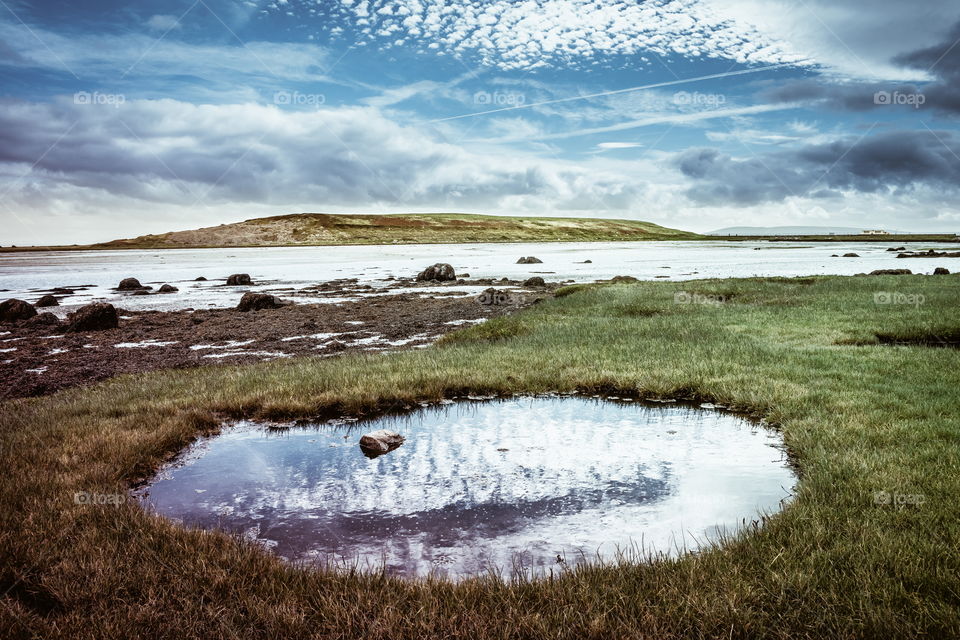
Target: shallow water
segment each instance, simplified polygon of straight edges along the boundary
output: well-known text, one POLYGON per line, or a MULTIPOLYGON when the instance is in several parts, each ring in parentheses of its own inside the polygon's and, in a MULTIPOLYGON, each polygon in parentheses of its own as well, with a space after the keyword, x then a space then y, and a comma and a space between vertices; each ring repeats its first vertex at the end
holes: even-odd
MULTIPOLYGON (((937 266, 950 266, 951 261, 897 259, 884 243, 832 243, 810 244, 783 242, 658 242, 420 245, 150 250, 0 253, 0 290, 0 298, 21 297, 33 303, 39 296, 38 289, 88 284, 95 286, 62 300, 64 307, 48 309, 60 315, 91 300, 121 301, 123 308, 163 310, 235 306, 243 290, 305 285, 342 278, 358 278, 361 284, 384 285, 386 276, 411 277, 430 264, 440 261, 453 264, 458 273, 468 273, 474 278, 525 278, 539 274, 549 281, 574 280, 581 283, 626 274, 642 279, 682 280, 719 277, 790 276, 825 274, 849 275, 884 268, 906 268, 929 273, 937 266), (173 284, 181 290, 175 294, 132 296, 110 290, 124 277, 136 277, 145 285, 173 284), (248 272, 261 287, 223 287, 223 279, 236 272, 248 272), (539 256, 544 264, 516 265, 517 258, 528 255, 539 256), (848 252, 857 252, 861 258, 830 258, 848 252), (207 282, 193 282, 198 275, 211 279, 207 282)), ((926 248, 934 245, 914 243, 910 248, 926 248)))
POLYGON ((277 432, 247 422, 194 446, 140 494, 157 512, 195 526, 226 529, 262 543, 284 558, 375 569, 383 563, 390 573, 408 576, 436 573, 457 577, 478 574, 493 566, 508 574, 515 566, 537 575, 599 555, 609 560, 619 550, 640 547, 673 555, 716 539, 721 531, 734 532, 757 516, 779 510, 795 480, 775 434, 727 413, 672 405, 655 406, 583 398, 528 397, 502 401, 464 402, 361 423, 292 428, 277 432), (398 431, 407 438, 401 447, 372 460, 363 455, 358 445, 360 434, 382 428, 398 431))

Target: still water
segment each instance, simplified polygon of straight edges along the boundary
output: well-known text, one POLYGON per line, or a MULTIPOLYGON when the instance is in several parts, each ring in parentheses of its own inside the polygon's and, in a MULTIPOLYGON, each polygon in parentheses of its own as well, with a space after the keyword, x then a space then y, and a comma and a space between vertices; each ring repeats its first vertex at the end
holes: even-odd
MULTIPOLYGON (((127 310, 150 309, 166 310, 236 306, 242 291, 300 286, 342 278, 357 278, 361 284, 384 287, 387 277, 412 277, 428 265, 438 262, 450 262, 459 274, 468 273, 474 278, 500 278, 521 279, 540 274, 545 280, 587 282, 625 274, 646 280, 680 281, 689 279, 762 276, 849 275, 887 268, 906 268, 929 273, 937 266, 951 265, 949 261, 897 259, 884 243, 824 243, 694 241, 674 242, 626 242, 300 247, 257 248, 0 253, 0 299, 19 297, 34 302, 45 289, 93 285, 61 300, 62 307, 51 310, 59 315, 93 300, 118 303, 127 310), (137 297, 111 290, 125 277, 137 277, 144 285, 172 284, 180 289, 175 294, 137 297), (257 287, 224 287, 224 278, 233 273, 250 273, 257 287), (543 264, 517 265, 517 258, 533 254, 543 260, 543 264), (855 252, 860 258, 830 257, 855 252), (195 282, 198 276, 209 278, 208 282, 195 282)), ((909 248, 918 249, 936 245, 913 243, 909 248)), ((284 297, 297 300, 294 294, 284 293, 284 297)))
POLYGON ((275 430, 244 422, 190 448, 139 494, 159 513, 192 526, 223 529, 246 536, 289 560, 377 569, 404 576, 439 574, 457 578, 496 569, 507 575, 515 569, 538 575, 591 558, 615 558, 618 550, 645 549, 675 555, 716 539, 721 532, 733 533, 760 514, 780 510, 795 481, 777 435, 728 413, 673 405, 648 406, 637 403, 576 397, 525 397, 499 401, 467 401, 359 423, 330 424, 275 430), (402 446, 377 458, 366 458, 357 444, 361 434, 378 429, 397 431, 407 438, 402 446))

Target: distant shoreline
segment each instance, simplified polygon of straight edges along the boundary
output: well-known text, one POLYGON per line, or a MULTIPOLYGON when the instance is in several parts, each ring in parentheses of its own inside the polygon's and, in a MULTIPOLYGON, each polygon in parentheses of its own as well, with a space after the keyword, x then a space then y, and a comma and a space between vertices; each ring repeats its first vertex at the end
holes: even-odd
POLYGON ((34 246, 24 247, 0 247, 0 254, 13 253, 86 251, 181 250, 212 249, 287 248, 354 246, 451 245, 480 244, 539 244, 622 242, 679 242, 729 241, 810 242, 830 243, 845 242, 861 242, 894 244, 908 242, 935 242, 960 243, 960 237, 950 234, 912 234, 908 235, 867 235, 825 236, 821 235, 789 236, 705 236, 690 238, 637 238, 619 239, 613 238, 568 240, 564 239, 522 240, 487 240, 447 242, 348 242, 305 244, 247 244, 225 245, 194 245, 176 246, 162 245, 120 246, 107 244, 34 246))

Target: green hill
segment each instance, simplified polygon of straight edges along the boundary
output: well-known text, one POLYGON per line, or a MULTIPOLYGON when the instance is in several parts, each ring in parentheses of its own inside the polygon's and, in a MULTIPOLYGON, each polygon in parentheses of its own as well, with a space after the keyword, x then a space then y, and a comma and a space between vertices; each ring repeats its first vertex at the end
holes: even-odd
POLYGON ((255 219, 212 227, 116 240, 87 247, 98 249, 279 246, 508 242, 545 242, 667 240, 700 239, 698 234, 668 228, 646 222, 621 219, 566 218, 552 217, 517 217, 465 214, 330 214, 304 213, 255 219))

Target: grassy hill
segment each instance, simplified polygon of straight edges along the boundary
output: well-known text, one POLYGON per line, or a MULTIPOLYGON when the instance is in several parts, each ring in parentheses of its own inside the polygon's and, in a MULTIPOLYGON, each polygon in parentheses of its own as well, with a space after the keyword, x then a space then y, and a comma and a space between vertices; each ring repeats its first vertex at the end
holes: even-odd
POLYGON ((465 214, 330 214, 305 213, 254 219, 212 227, 116 240, 90 246, 97 249, 280 246, 446 243, 665 240, 700 239, 698 234, 663 227, 647 222, 618 219, 519 217, 465 214))

